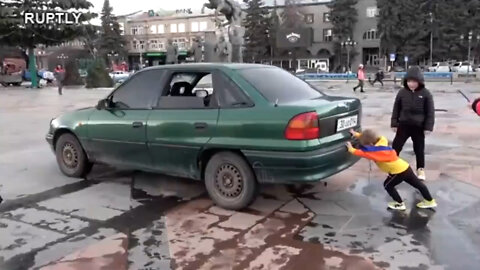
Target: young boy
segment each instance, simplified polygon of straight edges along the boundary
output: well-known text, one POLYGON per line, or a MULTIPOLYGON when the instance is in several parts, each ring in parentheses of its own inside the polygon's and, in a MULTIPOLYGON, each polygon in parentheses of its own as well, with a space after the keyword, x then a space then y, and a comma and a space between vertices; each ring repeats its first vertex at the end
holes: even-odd
POLYGON ((423 208, 433 208, 437 206, 436 202, 432 197, 428 189, 423 182, 419 180, 408 163, 397 156, 396 152, 392 148, 388 146, 388 141, 384 136, 379 136, 372 130, 367 129, 361 133, 350 130, 351 134, 355 137, 359 139, 360 144, 362 145, 361 149, 354 148, 350 142, 346 144, 348 151, 354 155, 366 158, 375 162, 379 169, 389 174, 384 183, 384 187, 390 196, 393 198, 394 202, 388 203, 388 208, 396 210, 406 210, 406 205, 394 187, 404 181, 420 191, 424 199, 423 201, 418 203, 416 207, 423 208))
POLYGON ((404 88, 398 92, 394 104, 391 120, 391 127, 396 133, 392 146, 399 156, 407 139, 411 138, 413 143, 413 148, 416 156, 417 174, 418 178, 422 180, 426 180, 425 171, 425 136, 433 131, 435 119, 435 110, 433 98, 430 92, 425 88, 425 84, 423 74, 419 67, 411 67, 408 71, 404 79, 404 88))

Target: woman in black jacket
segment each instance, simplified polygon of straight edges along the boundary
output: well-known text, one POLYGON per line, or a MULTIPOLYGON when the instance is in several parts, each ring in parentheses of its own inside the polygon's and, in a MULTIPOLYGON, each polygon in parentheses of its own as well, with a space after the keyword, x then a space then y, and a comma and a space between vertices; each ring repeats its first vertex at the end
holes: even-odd
POLYGON ((391 120, 391 127, 396 133, 392 146, 399 155, 407 139, 412 138, 414 151, 416 156, 417 174, 418 178, 422 180, 426 180, 425 171, 425 136, 433 131, 435 120, 435 110, 433 97, 430 92, 425 87, 425 83, 423 73, 419 67, 411 67, 408 71, 404 79, 404 88, 397 93, 394 105, 391 120))

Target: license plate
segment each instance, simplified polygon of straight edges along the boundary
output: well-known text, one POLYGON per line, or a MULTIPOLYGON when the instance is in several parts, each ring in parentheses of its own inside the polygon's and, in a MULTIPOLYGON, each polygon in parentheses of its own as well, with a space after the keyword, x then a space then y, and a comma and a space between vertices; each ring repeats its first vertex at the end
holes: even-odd
POLYGON ((353 115, 355 116, 352 116, 341 118, 337 120, 337 128, 336 130, 337 132, 355 127, 358 123, 358 115, 353 115))

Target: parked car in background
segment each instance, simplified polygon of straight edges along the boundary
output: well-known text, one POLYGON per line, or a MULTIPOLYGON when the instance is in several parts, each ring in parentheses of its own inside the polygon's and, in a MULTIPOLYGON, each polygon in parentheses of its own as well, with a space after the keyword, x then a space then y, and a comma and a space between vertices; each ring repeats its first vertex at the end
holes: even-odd
POLYGON ((77 110, 51 120, 46 139, 54 151, 60 170, 69 177, 83 177, 90 171, 93 163, 102 163, 125 169, 142 170, 203 181, 210 196, 216 204, 224 208, 237 210, 246 207, 255 199, 260 183, 305 183, 319 181, 346 169, 356 163, 360 159, 348 153, 344 143, 351 140, 349 129, 359 130, 361 126, 361 102, 358 98, 330 96, 279 67, 253 64, 221 64, 205 63, 161 66, 147 68, 137 72, 94 107, 77 110))
POLYGON ((436 62, 436 63, 429 67, 428 70, 430 72, 451 72, 452 69, 451 68, 448 63, 444 62, 436 62))
POLYGON ((463 64, 463 62, 455 62, 457 63, 453 64, 452 68, 452 72, 458 72, 458 71, 463 64))
POLYGON ((472 73, 476 71, 476 69, 471 65, 467 63, 462 63, 462 64, 457 70, 458 73, 462 73, 463 74, 468 73, 472 73))
POLYGON ((432 66, 428 67, 428 72, 436 72, 437 68, 440 66, 440 62, 435 62, 432 66))
POLYGON ((0 84, 6 87, 10 85, 16 86, 20 86, 23 80, 23 71, 26 67, 26 63, 24 59, 16 58, 5 58, 0 60, 0 84))
POLYGON ((127 71, 114 71, 110 73, 109 74, 112 79, 114 83, 121 83, 130 77, 131 73, 127 71))

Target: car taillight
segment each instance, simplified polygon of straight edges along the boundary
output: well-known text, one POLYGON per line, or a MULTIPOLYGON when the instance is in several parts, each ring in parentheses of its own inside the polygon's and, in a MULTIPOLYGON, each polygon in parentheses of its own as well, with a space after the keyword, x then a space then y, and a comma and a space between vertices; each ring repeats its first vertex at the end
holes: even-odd
POLYGON ((309 113, 304 113, 297 115, 290 120, 287 127, 285 131, 285 138, 289 140, 310 140, 315 139, 320 137, 320 131, 318 119, 318 116, 316 112, 307 112, 309 113))

